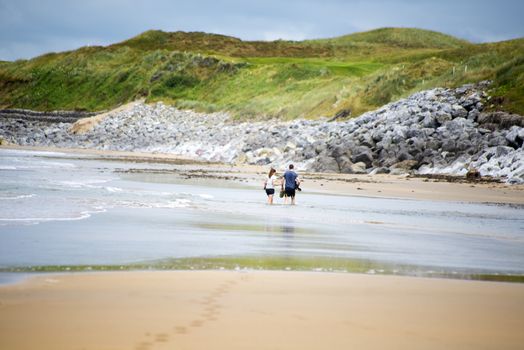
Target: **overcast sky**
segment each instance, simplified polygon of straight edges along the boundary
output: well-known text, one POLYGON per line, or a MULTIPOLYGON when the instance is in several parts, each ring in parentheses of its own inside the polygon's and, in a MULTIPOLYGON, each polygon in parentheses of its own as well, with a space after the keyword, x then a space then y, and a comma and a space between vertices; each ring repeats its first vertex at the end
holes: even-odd
POLYGON ((443 32, 475 42, 500 41, 524 36, 524 0, 437 0, 266 0, 260 1, 238 0, 171 0, 131 1, 127 0, 0 0, 0 60, 10 60, 33 57, 47 52, 68 50, 87 45, 105 45, 127 39, 149 29, 160 29, 166 31, 203 31, 229 35, 248 40, 266 40, 283 39, 298 40, 313 38, 330 37, 388 26, 424 28, 443 32))

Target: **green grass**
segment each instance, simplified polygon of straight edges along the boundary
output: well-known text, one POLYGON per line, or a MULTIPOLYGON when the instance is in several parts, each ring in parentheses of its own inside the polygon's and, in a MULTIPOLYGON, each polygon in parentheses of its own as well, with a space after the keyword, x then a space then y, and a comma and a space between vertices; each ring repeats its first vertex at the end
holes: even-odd
POLYGON ((493 79, 492 93, 496 107, 524 115, 524 39, 488 44, 474 44, 440 33, 416 29, 400 28, 384 28, 373 31, 353 34, 336 38, 297 42, 289 41, 243 41, 228 36, 200 33, 149 31, 127 41, 106 47, 87 47, 68 52, 47 54, 30 60, 20 60, 13 62, 0 62, 0 108, 20 107, 41 110, 69 109, 86 110, 106 110, 139 98, 152 102, 161 100, 179 107, 205 111, 227 110, 240 119, 255 119, 277 117, 287 119, 329 117, 344 109, 350 109, 353 117, 420 90, 441 86, 450 87, 486 79, 493 79))
POLYGON ((469 42, 438 32, 413 28, 380 28, 371 31, 356 33, 335 38, 318 40, 318 42, 328 42, 337 44, 354 43, 374 43, 403 48, 440 48, 444 49, 451 48, 457 48, 472 45, 469 42))

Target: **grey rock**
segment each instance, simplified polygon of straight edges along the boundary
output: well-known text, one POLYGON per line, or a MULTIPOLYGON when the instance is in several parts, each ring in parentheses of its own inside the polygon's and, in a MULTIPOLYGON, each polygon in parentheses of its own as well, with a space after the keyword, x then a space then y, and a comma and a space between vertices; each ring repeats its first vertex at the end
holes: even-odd
POLYGON ((443 141, 442 147, 441 147, 443 151, 451 152, 455 151, 456 147, 456 144, 454 140, 450 139, 447 139, 443 141))
POLYGON ((507 133, 505 137, 511 147, 518 148, 522 147, 524 139, 520 136, 524 133, 522 131, 523 129, 516 126, 512 126, 508 133, 507 133))
POLYGON ((397 158, 398 162, 400 162, 408 160, 412 160, 413 158, 413 156, 406 150, 402 150, 397 154, 397 158))
POLYGON ((436 117, 436 121, 441 125, 447 122, 452 120, 452 116, 449 114, 443 113, 445 114, 438 114, 436 117))
POLYGON ((407 171, 415 169, 417 167, 418 163, 416 160, 404 160, 395 164, 390 167, 392 169, 399 169, 403 170, 407 172, 407 171))
POLYGON ((338 164, 335 159, 326 155, 322 157, 318 157, 315 161, 312 166, 312 170, 320 172, 339 172, 339 168, 338 164))
POLYGON ((341 173, 353 173, 353 165, 354 165, 347 156, 341 156, 340 158, 336 160, 338 165, 338 167, 341 173))
POLYGON ((353 164, 351 167, 351 173, 356 174, 365 174, 367 173, 366 168, 367 168, 366 164, 362 162, 360 162, 353 164))
POLYGON ((480 111, 477 109, 473 109, 468 112, 467 119, 473 121, 477 121, 480 114, 480 111))
POLYGON ((425 128, 435 128, 439 125, 435 117, 433 116, 427 116, 423 119, 422 123, 422 126, 425 128))
POLYGON ((454 118, 466 118, 468 115, 468 111, 463 107, 459 105, 453 105, 452 107, 451 116, 454 118))
POLYGON ((373 156, 371 152, 372 151, 365 151, 358 154, 354 156, 351 159, 353 163, 364 163, 366 166, 366 168, 370 168, 372 166, 373 160, 373 156))
POLYGON ((370 175, 381 174, 388 174, 390 173, 390 169, 386 167, 377 167, 369 173, 370 175))

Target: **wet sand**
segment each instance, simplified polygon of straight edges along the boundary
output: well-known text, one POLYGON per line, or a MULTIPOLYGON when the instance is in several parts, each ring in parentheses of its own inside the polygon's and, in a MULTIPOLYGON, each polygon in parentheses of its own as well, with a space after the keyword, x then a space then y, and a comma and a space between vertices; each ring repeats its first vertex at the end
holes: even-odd
POLYGON ((123 272, 56 275, 42 275, 17 284, 0 287, 0 349, 24 349, 131 349, 135 350, 160 349, 457 349, 521 349, 524 342, 524 284, 518 284, 388 276, 294 272, 174 271, 168 272, 123 272))
MULTIPOLYGON (((524 204, 524 185, 509 185, 504 183, 488 182, 453 182, 400 175, 368 175, 346 174, 305 173, 298 171, 304 181, 301 187, 308 192, 316 192, 356 196, 362 196, 382 198, 400 198, 439 201, 450 201, 486 203, 524 204)), ((230 165, 215 163, 203 162, 170 154, 73 149, 45 147, 1 146, 0 148, 40 151, 60 152, 107 160, 147 163, 163 163, 177 166, 177 170, 172 172, 173 176, 180 176, 186 179, 196 179, 241 182, 254 186, 261 186, 269 166, 230 165)), ((282 172, 286 169, 277 169, 277 172, 282 172)))

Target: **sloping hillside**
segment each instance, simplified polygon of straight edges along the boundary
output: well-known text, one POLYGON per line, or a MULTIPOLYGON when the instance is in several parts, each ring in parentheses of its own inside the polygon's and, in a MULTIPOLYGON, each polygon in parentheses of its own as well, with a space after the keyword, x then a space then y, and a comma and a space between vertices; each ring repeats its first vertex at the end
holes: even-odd
POLYGON ((329 42, 341 44, 358 43, 370 43, 381 44, 403 48, 439 48, 443 49, 452 48, 458 48, 472 45, 469 42, 441 33, 433 31, 411 28, 381 28, 370 31, 355 33, 331 39, 318 40, 318 42, 329 42))
POLYGON ((355 116, 413 92, 438 86, 451 87, 487 79, 493 80, 492 91, 494 107, 524 114, 524 39, 488 44, 474 44, 440 33, 417 29, 399 28, 385 28, 335 38, 297 42, 289 41, 246 41, 217 34, 149 31, 123 42, 105 47, 85 47, 74 51, 48 54, 29 60, 0 63, 0 108, 16 107, 43 110, 67 109, 90 110, 109 109, 139 98, 154 101, 161 100, 179 107, 205 111, 228 110, 240 119, 277 117, 292 119, 298 117, 315 118, 339 114, 355 116))

